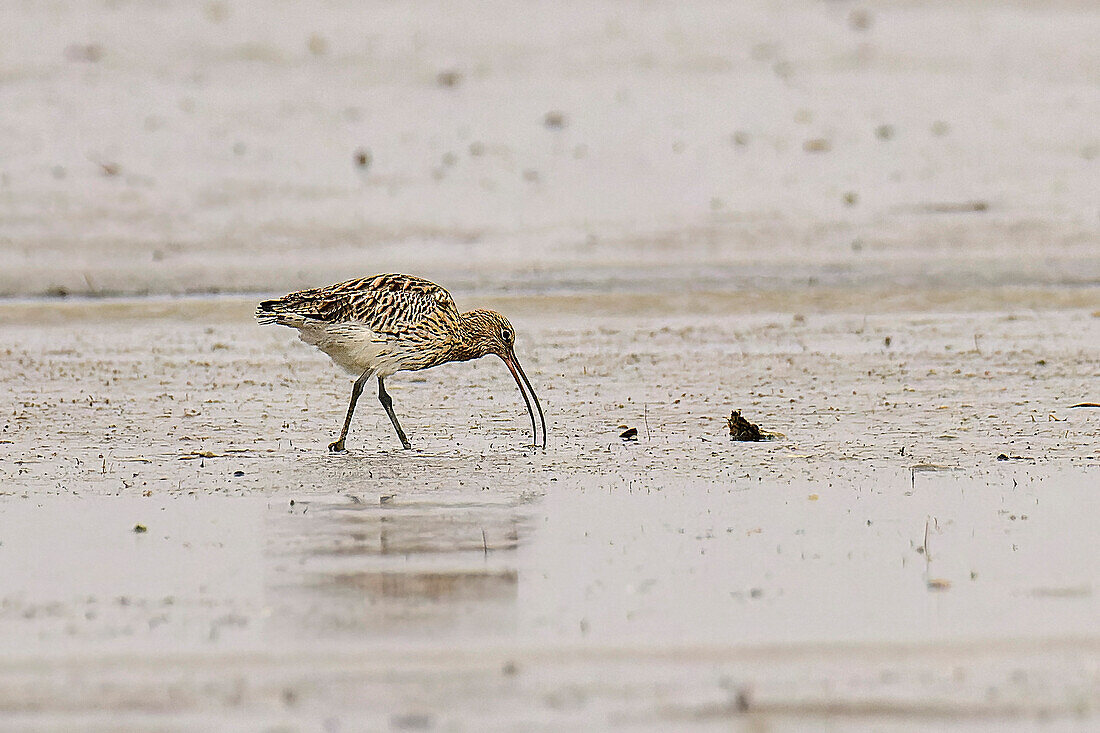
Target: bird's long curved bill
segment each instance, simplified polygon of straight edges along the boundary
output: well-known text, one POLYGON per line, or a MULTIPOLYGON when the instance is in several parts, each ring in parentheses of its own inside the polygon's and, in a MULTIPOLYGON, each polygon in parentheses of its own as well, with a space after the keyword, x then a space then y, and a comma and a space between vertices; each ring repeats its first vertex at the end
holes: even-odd
POLYGON ((503 358, 505 363, 511 372, 518 385, 531 418, 534 444, 538 445, 538 434, 536 426, 535 413, 531 403, 532 399, 538 411, 542 429, 542 446, 545 450, 547 443, 547 435, 545 418, 538 399, 518 360, 513 353, 510 357, 503 358))

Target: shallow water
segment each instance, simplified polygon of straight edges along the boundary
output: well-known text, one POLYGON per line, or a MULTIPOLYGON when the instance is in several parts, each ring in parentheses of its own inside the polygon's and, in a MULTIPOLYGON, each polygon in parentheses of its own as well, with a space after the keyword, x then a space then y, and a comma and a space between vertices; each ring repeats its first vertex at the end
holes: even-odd
POLYGON ((282 497, 62 498, 8 500, 3 504, 5 648, 14 653, 117 640, 124 647, 171 649, 175 644, 293 649, 307 639, 342 645, 608 643, 630 646, 839 642, 947 642, 972 639, 1089 635, 1096 618, 1094 553, 1095 485, 1086 471, 1054 472, 1018 469, 1003 477, 972 479, 944 472, 922 473, 911 486, 908 476, 885 475, 862 486, 832 486, 826 482, 755 482, 749 486, 696 481, 621 486, 575 480, 519 501, 407 489, 397 496, 370 494, 288 500, 282 497))
POLYGON ((352 729, 370 718, 378 695, 389 701, 379 722, 428 717, 434 726, 515 726, 528 715, 551 725, 657 725, 758 720, 782 729, 792 721, 860 719, 983 722, 1024 715, 1072 721, 1096 707, 1095 472, 1019 469, 978 481, 946 472, 884 475, 859 487, 821 482, 684 483, 629 486, 573 480, 518 500, 408 488, 395 497, 368 493, 303 498, 182 496, 7 499, 0 507, 0 573, 7 579, 0 607, 0 638, 6 653, 0 700, 9 712, 29 712, 48 701, 55 722, 95 720, 98 710, 141 725, 152 720, 185 729, 209 714, 262 722, 278 697, 278 718, 315 715, 325 708, 352 729), (371 691, 367 698, 343 696, 349 685, 371 691), (470 695, 493 703, 471 708, 470 695))

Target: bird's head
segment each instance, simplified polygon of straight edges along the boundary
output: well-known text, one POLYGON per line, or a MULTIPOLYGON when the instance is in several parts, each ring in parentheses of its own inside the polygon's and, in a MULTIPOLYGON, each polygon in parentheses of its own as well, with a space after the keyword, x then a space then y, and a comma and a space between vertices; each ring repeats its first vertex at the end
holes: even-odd
POLYGON ((514 357, 515 329, 505 316, 495 311, 489 310, 475 310, 462 315, 471 341, 480 356, 494 354, 506 360, 514 357))
POLYGON ((538 433, 536 428, 535 409, 537 409, 542 428, 542 447, 545 448, 547 442, 545 417, 538 399, 515 354, 515 329, 506 317, 497 312, 489 310, 474 310, 462 315, 473 358, 494 354, 500 357, 509 369, 519 388, 531 418, 532 428, 536 442, 538 433))

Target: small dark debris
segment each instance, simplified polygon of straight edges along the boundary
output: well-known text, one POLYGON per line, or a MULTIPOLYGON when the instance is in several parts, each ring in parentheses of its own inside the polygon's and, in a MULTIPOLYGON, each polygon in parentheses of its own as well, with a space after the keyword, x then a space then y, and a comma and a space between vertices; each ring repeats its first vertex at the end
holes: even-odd
POLYGON ((856 205, 859 201, 859 196, 857 192, 849 191, 844 194, 843 199, 845 205, 850 207, 856 205))
POLYGON ((1002 453, 997 456, 996 461, 1023 460, 1034 460, 1034 458, 1029 456, 1023 456, 1009 455, 1002 453))
POLYGON ((892 338, 891 336, 888 336, 884 337, 884 346, 886 347, 890 347, 892 342, 892 338))
POLYGON ((326 38, 319 34, 315 33, 310 35, 307 42, 307 47, 310 53, 314 56, 323 56, 329 51, 329 44, 326 38))
POLYGON ((502 667, 502 674, 506 676, 515 676, 518 672, 518 665, 513 661, 506 661, 502 667))
POLYGON ((822 138, 807 139, 803 144, 803 150, 808 153, 820 153, 829 152, 831 149, 831 144, 829 140, 822 138))
POLYGON ((103 176, 112 177, 117 176, 121 170, 120 166, 116 163, 99 163, 103 176))
POLYGON ((146 526, 142 524, 135 524, 133 528, 133 533, 146 533, 148 530, 146 526))
POLYGON ((436 82, 439 87, 448 88, 453 88, 459 85, 463 80, 463 73, 457 70, 443 70, 438 73, 436 77, 436 82))
POLYGON ((1100 403, 1088 402, 1082 402, 1070 406, 1071 409, 1076 408, 1100 408, 1100 403))
POLYGON ((235 470, 232 475, 235 477, 243 477, 246 473, 242 470, 235 470))
POLYGON ((372 161, 372 156, 369 150, 363 149, 362 148, 356 151, 354 160, 357 167, 365 169, 369 167, 372 161))
POLYGON ((851 29, 857 31, 865 31, 870 28, 873 23, 873 14, 868 10, 861 8, 855 8, 850 13, 848 17, 848 24, 851 29))
POLYGON ((727 421, 731 439, 737 441, 761 441, 766 439, 764 435, 756 424, 751 423, 744 418, 738 410, 733 410, 727 421))
POLYGON ((395 715, 391 717, 390 722, 391 728, 402 730, 426 730, 432 727, 433 721, 432 716, 425 714, 406 714, 404 715, 395 715))
POLYGON ((396 496, 396 494, 388 494, 386 495, 380 495, 380 504, 387 504, 392 503, 396 496))
POLYGON ((87 44, 71 44, 65 48, 64 53, 66 60, 73 62, 80 62, 95 63, 101 60, 103 56, 103 48, 98 44, 91 43, 87 44))
POLYGON ((567 119, 564 113, 559 111, 550 111, 545 114, 544 119, 544 124, 547 128, 554 129, 561 129, 565 127, 567 123, 567 119))
POLYGON ((974 200, 976 201, 931 203, 918 207, 923 211, 929 213, 967 213, 984 212, 989 209, 989 203, 982 200, 974 200))
POLYGON ((895 130, 893 126, 888 124, 884 124, 877 127, 875 133, 878 138, 882 140, 889 140, 893 138, 895 134, 895 130))
POLYGON ((619 437, 624 440, 637 440, 638 434, 638 429, 633 427, 627 429, 621 433, 619 437))

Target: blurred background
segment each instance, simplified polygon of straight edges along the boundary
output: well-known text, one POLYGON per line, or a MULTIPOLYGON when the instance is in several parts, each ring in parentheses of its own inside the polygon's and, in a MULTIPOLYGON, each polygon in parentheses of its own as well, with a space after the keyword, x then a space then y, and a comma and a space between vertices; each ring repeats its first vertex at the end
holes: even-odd
POLYGON ((392 269, 425 275, 457 289, 505 293, 703 290, 737 292, 838 288, 879 297, 896 291, 919 292, 928 302, 974 286, 1053 299, 1100 281, 1100 6, 1091 0, 659 2, 373 2, 361 0, 56 0, 5 3, 0 19, 0 295, 11 296, 284 291, 392 269))

